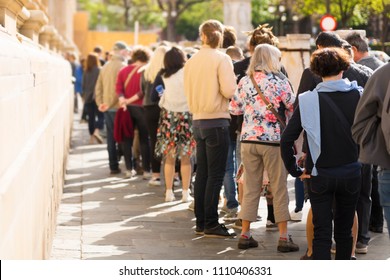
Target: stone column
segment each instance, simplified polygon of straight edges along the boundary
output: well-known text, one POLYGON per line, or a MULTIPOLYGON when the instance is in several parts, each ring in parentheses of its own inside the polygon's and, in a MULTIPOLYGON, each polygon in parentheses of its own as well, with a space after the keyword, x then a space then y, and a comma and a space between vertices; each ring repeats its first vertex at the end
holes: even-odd
POLYGON ((253 29, 251 22, 251 0, 224 0, 224 24, 229 26, 233 26, 236 30, 238 39, 241 43, 245 43, 246 35, 241 32, 244 31, 249 31, 253 29))
POLYGON ((22 9, 17 15, 16 23, 17 27, 17 31, 21 30, 20 29, 24 24, 30 17, 30 12, 26 7, 22 7, 22 9))
POLYGON ((57 32, 54 27, 50 25, 47 25, 42 28, 42 32, 39 35, 39 43, 44 47, 48 49, 50 49, 50 43, 52 38, 57 32))
POLYGON ((357 32, 360 33, 363 38, 366 37, 366 30, 356 30, 350 29, 352 30, 337 30, 333 32, 337 34, 342 38, 345 39, 349 34, 353 32, 357 32))
POLYGON ((49 40, 50 48, 51 50, 55 52, 59 52, 60 50, 61 42, 62 38, 61 36, 57 31, 51 38, 50 42, 49 40))
POLYGON ((30 13, 30 17, 24 24, 20 30, 20 33, 31 39, 34 42, 39 43, 39 34, 41 30, 42 26, 43 26, 48 23, 48 20, 46 16, 43 11, 37 10, 31 10, 30 13))
POLYGON ((282 63, 286 69, 295 92, 297 91, 303 70, 310 66, 310 34, 287 34, 287 37, 279 37, 281 43, 279 47, 282 52, 282 63))
MULTIPOLYGON (((18 15, 22 10, 28 0, 0 0, 0 24, 11 34, 16 35, 17 31, 17 23, 18 15)), ((21 18, 25 17, 24 13, 22 13, 21 18)))
POLYGON ((73 22, 73 18, 76 11, 76 0, 48 0, 48 9, 49 17, 51 20, 51 24, 57 29, 58 33, 65 38, 69 40, 73 40, 73 28, 74 30, 73 22))

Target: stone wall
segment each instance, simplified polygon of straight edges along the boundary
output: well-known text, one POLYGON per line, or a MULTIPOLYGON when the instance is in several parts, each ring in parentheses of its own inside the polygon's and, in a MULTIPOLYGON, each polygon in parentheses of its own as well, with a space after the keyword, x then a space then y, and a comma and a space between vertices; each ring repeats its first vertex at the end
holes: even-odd
POLYGON ((289 76, 289 80, 290 80, 293 86, 295 92, 297 92, 300 80, 304 69, 310 66, 310 34, 287 34, 287 37, 278 37, 280 43, 278 47, 282 52, 282 62, 289 76))
POLYGON ((39 9, 42 1, 35 2, 24 0, 0 0, 0 82, 1 86, 0 91, 0 169, 0 259, 47 259, 50 255, 51 245, 55 230, 57 210, 61 199, 64 174, 64 168, 69 147, 73 110, 73 89, 70 64, 61 56, 64 46, 55 34, 55 28, 43 26, 48 23, 46 13, 39 9), (35 4, 29 7, 33 10, 27 8, 29 4, 35 4))

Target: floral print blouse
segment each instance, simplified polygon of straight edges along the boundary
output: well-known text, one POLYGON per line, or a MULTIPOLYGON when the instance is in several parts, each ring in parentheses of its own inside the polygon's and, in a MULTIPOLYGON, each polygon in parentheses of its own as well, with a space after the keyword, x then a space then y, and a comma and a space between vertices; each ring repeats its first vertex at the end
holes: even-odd
MULTIPOLYGON (((241 141, 254 142, 279 142, 281 135, 281 127, 276 117, 271 111, 266 109, 266 106, 253 85, 249 76, 245 76, 240 81, 234 96, 231 100, 229 106, 230 113, 233 115, 244 115, 241 133, 241 141)), ((295 100, 295 96, 287 78, 271 73, 265 73, 260 71, 254 73, 254 78, 263 94, 274 106, 275 110, 283 117, 283 111, 286 118, 286 123, 291 118, 293 111, 293 104, 295 100)))

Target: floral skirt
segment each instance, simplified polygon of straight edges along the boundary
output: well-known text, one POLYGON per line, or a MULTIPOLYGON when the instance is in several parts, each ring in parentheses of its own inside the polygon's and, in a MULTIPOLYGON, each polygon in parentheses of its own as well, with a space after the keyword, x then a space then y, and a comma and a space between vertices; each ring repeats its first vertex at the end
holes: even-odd
POLYGON ((167 111, 166 109, 162 108, 160 113, 159 126, 157 130, 157 142, 155 148, 155 152, 156 156, 160 157, 164 157, 168 155, 179 158, 179 159, 183 156, 191 156, 195 150, 196 143, 193 137, 192 124, 192 115, 188 112, 177 112, 167 111))

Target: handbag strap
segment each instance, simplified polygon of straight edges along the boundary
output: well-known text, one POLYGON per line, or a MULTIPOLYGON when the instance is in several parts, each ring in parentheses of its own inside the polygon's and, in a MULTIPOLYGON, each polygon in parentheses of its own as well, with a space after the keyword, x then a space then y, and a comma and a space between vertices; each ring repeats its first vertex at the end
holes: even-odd
POLYGON ((127 87, 127 86, 135 72, 140 68, 140 66, 136 66, 128 75, 125 82, 124 87, 125 91, 127 87))
POLYGON ((268 100, 263 94, 257 84, 253 76, 254 75, 250 75, 250 78, 257 92, 261 98, 262 100, 266 105, 266 109, 271 111, 276 117, 279 121, 283 129, 286 127, 286 123, 285 122, 278 113, 275 109, 273 104, 268 101, 268 100))
POLYGON ((351 126, 348 122, 345 116, 341 111, 340 109, 334 102, 327 94, 321 94, 321 95, 323 99, 333 110, 340 122, 343 129, 344 134, 345 134, 352 145, 356 145, 357 144, 353 141, 351 131, 351 126))

